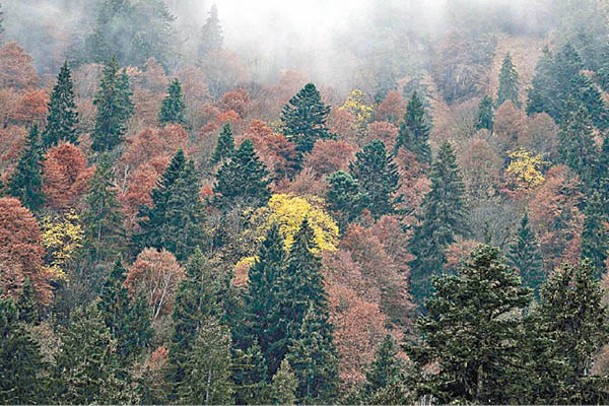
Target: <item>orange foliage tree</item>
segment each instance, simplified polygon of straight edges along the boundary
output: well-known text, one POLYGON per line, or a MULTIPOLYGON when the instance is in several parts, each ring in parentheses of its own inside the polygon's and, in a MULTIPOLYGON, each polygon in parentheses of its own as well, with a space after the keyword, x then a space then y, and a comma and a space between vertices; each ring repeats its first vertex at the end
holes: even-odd
POLYGON ((406 102, 400 91, 389 91, 385 98, 376 108, 375 115, 375 119, 379 121, 386 121, 397 125, 403 118, 406 108, 406 102))
POLYGON ((11 88, 15 90, 26 90, 35 88, 38 84, 40 80, 32 64, 32 57, 28 54, 15 42, 10 42, 0 49, 0 88, 11 88))
POLYGON ((12 119, 23 124, 30 125, 33 123, 42 124, 46 118, 49 99, 48 93, 44 90, 33 90, 22 95, 12 113, 12 119))
POLYGON ((345 141, 331 140, 321 140, 316 142, 311 153, 306 156, 305 160, 304 167, 309 169, 320 179, 339 170, 348 171, 349 163, 355 159, 355 153, 359 150, 356 146, 345 141))
POLYGON ((47 199, 48 206, 53 209, 58 210, 63 210, 76 207, 88 188, 88 181, 93 172, 93 168, 87 168, 87 159, 81 150, 72 144, 68 143, 64 143, 57 146, 50 148, 45 156, 43 172, 43 192, 47 199))

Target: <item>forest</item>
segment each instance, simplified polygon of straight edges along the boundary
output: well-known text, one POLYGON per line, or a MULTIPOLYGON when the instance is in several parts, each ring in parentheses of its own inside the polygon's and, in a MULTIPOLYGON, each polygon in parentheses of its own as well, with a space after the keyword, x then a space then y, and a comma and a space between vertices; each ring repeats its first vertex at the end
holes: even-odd
POLYGON ((335 1, 225 0, 0 0, 0 404, 200 404, 204 405, 375 404, 609 404, 609 3, 605 0, 339 0, 335 1))

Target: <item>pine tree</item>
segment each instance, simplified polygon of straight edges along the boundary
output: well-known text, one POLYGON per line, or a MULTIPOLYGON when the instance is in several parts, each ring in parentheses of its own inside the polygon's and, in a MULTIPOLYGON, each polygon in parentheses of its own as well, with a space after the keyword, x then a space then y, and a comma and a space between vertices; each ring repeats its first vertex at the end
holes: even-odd
POLYGON ((535 73, 532 79, 532 85, 527 92, 527 103, 526 112, 530 115, 537 113, 545 112, 550 115, 553 119, 557 120, 560 110, 560 99, 558 98, 556 80, 554 76, 554 56, 546 45, 535 69, 535 73))
POLYGON ((537 297, 541 286, 545 280, 545 273, 543 267, 543 261, 535 235, 529 223, 528 213, 525 212, 521 220, 519 228, 515 239, 513 243, 510 247, 508 257, 510 264, 520 271, 521 278, 524 286, 532 289, 537 297))
POLYGON ((44 204, 45 199, 42 190, 42 161, 43 159, 38 128, 35 124, 30 130, 25 147, 16 168, 7 185, 7 189, 9 194, 19 199, 24 206, 35 212, 41 209, 44 204))
POLYGON ((407 345, 407 353, 417 367, 421 368, 431 362, 437 362, 439 373, 433 375, 419 387, 419 396, 433 395, 438 403, 446 404, 451 403, 508 404, 512 398, 511 389, 522 375, 521 342, 522 318, 517 315, 530 303, 531 289, 523 288, 517 271, 508 267, 502 260, 498 249, 482 245, 474 250, 465 264, 459 268, 456 275, 446 275, 434 278, 435 292, 425 304, 428 314, 416 321, 420 336, 420 342, 407 345))
POLYGON ((431 292, 431 276, 441 274, 445 260, 444 249, 453 242, 457 236, 466 236, 469 232, 463 199, 464 186, 452 146, 447 141, 441 147, 431 169, 431 191, 425 196, 422 206, 421 224, 415 228, 414 233, 410 246, 411 253, 417 257, 411 263, 410 287, 413 297, 420 304, 431 292))
POLYGON ((516 107, 520 108, 521 104, 519 90, 520 83, 519 82, 519 75, 512 61, 511 55, 508 51, 503 61, 499 79, 499 86, 496 103, 497 107, 501 106, 505 101, 511 101, 516 107))
POLYGON ((326 139, 333 138, 326 126, 326 121, 327 117, 330 112, 330 107, 325 105, 322 101, 320 94, 314 84, 310 83, 305 85, 282 109, 281 119, 286 137, 295 143, 297 151, 302 155, 311 151, 316 141, 320 139, 326 139))
POLYGON ((338 357, 333 343, 332 330, 327 319, 327 314, 319 313, 311 303, 305 315, 298 335, 292 341, 286 358, 293 367, 299 382, 297 393, 298 401, 304 404, 330 404, 336 397, 338 393, 338 357))
POLYGON ((69 142, 76 145, 78 139, 78 134, 77 130, 78 122, 78 116, 77 107, 75 101, 74 87, 69 66, 66 60, 60 71, 57 78, 57 82, 52 93, 48 108, 47 124, 42 136, 43 145, 45 149, 63 142, 69 142))
POLYGON ((185 377, 178 389, 179 403, 187 404, 211 405, 232 403, 234 390, 231 380, 231 343, 230 330, 214 318, 207 318, 203 322, 198 331, 197 337, 192 348, 190 357, 185 367, 185 377))
POLYGON ((212 163, 216 164, 225 160, 233 157, 235 151, 234 138, 229 122, 224 126, 219 136, 214 153, 212 160, 212 163))
POLYGON ((117 200, 117 194, 111 159, 107 154, 103 154, 97 162, 96 169, 89 183, 90 194, 87 198, 87 208, 83 218, 84 222, 87 226, 85 233, 85 244, 88 248, 93 263, 104 262, 121 252, 123 245, 123 219, 120 206, 117 200))
POLYGON ((368 398, 372 398, 375 393, 397 383, 401 382, 404 378, 403 374, 405 369, 404 361, 398 357, 398 348, 392 336, 387 335, 377 351, 375 359, 369 367, 366 373, 366 380, 363 386, 364 395, 368 398))
POLYGON ((40 354, 39 345, 32 339, 30 334, 19 321, 19 312, 12 298, 6 297, 0 299, 0 404, 33 404, 50 403, 48 398, 44 396, 45 382, 45 365, 40 354))
POLYGON ((588 200, 584 212, 585 217, 582 235, 582 241, 581 252, 582 258, 589 259, 595 271, 594 276, 598 279, 602 274, 605 268, 606 261, 609 254, 609 232, 606 226, 609 220, 608 216, 603 212, 606 210, 598 192, 594 192, 588 200))
POLYGON ((479 105, 477 118, 476 125, 476 130, 486 129, 492 133, 494 126, 494 120, 493 101, 491 96, 485 95, 481 100, 479 105))
POLYGON ((270 394, 271 398, 271 403, 275 405, 294 405, 296 402, 296 392, 298 385, 298 380, 293 371, 287 359, 284 359, 272 379, 271 392, 270 394))
POLYGON ((340 219, 341 228, 345 229, 347 224, 351 222, 357 218, 361 212, 365 203, 366 196, 365 192, 361 192, 358 180, 349 174, 343 171, 337 171, 326 178, 329 185, 326 199, 330 210, 337 214, 340 219))
POLYGON ((112 58, 109 63, 105 65, 98 91, 94 100, 94 104, 97 108, 97 113, 95 127, 92 135, 93 141, 92 149, 98 152, 110 151, 120 144, 127 130, 127 122, 131 117, 134 111, 134 106, 131 100, 132 91, 131 91, 128 77, 125 70, 119 73, 119 66, 116 59, 112 58))
POLYGON ((387 153, 384 142, 378 140, 374 140, 355 155, 357 159, 350 164, 350 171, 353 177, 357 179, 361 188, 366 194, 364 198, 365 206, 375 218, 394 213, 396 200, 395 194, 399 186, 399 176, 397 164, 394 163, 392 156, 387 153))
POLYGON ((400 127, 395 147, 396 151, 402 147, 415 154, 417 161, 424 165, 430 165, 432 160, 431 149, 429 143, 429 136, 431 128, 426 115, 424 105, 419 94, 415 91, 408 103, 405 115, 400 127))
POLYGON ((40 316, 39 311, 39 306, 37 302, 36 293, 30 277, 26 277, 23 286, 20 296, 16 304, 19 314, 19 320, 28 324, 36 324, 39 320, 40 316))
POLYGON ((250 207, 262 207, 270 200, 271 193, 267 187, 270 183, 267 170, 265 166, 259 159, 255 151, 252 141, 247 138, 241 145, 231 160, 224 163, 218 171, 214 188, 214 192, 220 195, 216 202, 217 206, 225 210, 229 209, 240 204, 250 207))
POLYGON ((244 351, 238 348, 234 350, 233 359, 233 368, 232 379, 234 384, 236 404, 250 405, 263 404, 268 403, 266 390, 267 372, 268 369, 263 355, 259 345, 257 343, 252 345, 244 351))
POLYGON ((159 116, 159 122, 161 125, 166 124, 186 124, 185 113, 185 108, 184 97, 180 81, 176 78, 171 83, 168 88, 167 95, 163 100, 159 116))
POLYGON ((219 21, 217 8, 214 3, 209 11, 207 20, 202 30, 198 51, 199 59, 205 58, 210 52, 221 50, 223 45, 223 32, 219 21))

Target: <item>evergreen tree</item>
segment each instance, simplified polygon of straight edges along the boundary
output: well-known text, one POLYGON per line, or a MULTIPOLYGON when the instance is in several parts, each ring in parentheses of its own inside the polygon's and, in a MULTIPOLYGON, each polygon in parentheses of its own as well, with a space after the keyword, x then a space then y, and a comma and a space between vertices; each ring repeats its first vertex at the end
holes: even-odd
POLYGON ((492 247, 481 245, 474 250, 465 264, 459 268, 456 275, 446 275, 434 278, 435 293, 426 303, 427 315, 418 319, 417 324, 421 337, 419 342, 407 346, 407 353, 419 369, 432 362, 437 362, 439 371, 420 383, 418 396, 433 395, 438 403, 508 404, 512 399, 511 389, 522 376, 520 365, 524 362, 521 358, 522 320, 518 315, 530 302, 531 289, 523 288, 517 271, 506 266, 500 257, 500 251, 492 247))
POLYGON ((110 151, 120 144, 127 130, 127 122, 131 117, 134 111, 134 106, 131 100, 132 93, 129 83, 129 79, 125 70, 119 73, 119 66, 116 59, 112 58, 109 63, 105 65, 98 91, 94 99, 94 104, 97 108, 97 112, 95 128, 92 134, 93 142, 92 147, 96 152, 110 151))
POLYGON ((207 19, 202 31, 198 51, 199 59, 205 58, 210 52, 221 50, 223 45, 223 32, 219 21, 217 8, 214 3, 209 11, 207 19))
POLYGON ((231 160, 224 163, 218 171, 214 188, 214 192, 221 195, 216 202, 217 206, 227 210, 237 205, 242 204, 248 207, 262 207, 270 200, 271 193, 267 187, 270 183, 267 170, 265 166, 259 159, 254 149, 253 143, 247 138, 241 145, 231 160))
POLYGON ((521 220, 519 228, 515 239, 513 243, 510 247, 508 257, 510 264, 520 271, 521 278, 524 286, 533 289, 537 298, 539 290, 545 279, 545 273, 543 267, 543 261, 535 235, 529 223, 528 213, 526 211, 521 220))
POLYGON ((87 207, 84 217, 84 222, 87 226, 85 233, 85 245, 89 250, 93 263, 106 260, 116 256, 121 250, 123 246, 123 217, 121 213, 121 208, 117 200, 117 195, 111 159, 107 154, 103 154, 97 163, 95 172, 89 183, 90 193, 87 199, 87 207))
POLYGON ((232 158, 234 154, 235 150, 234 141, 234 137, 229 123, 224 125, 224 126, 219 136, 212 160, 214 164, 221 162, 226 159, 232 158))
POLYGON ((2 3, 0 3, 0 45, 4 44, 5 38, 4 17, 4 14, 2 10, 2 3))
POLYGON ((597 189, 601 196, 601 199, 603 203, 604 211, 605 215, 609 216, 609 136, 604 137, 599 157, 597 174, 598 184, 599 185, 597 189))
POLYGON ((28 324, 34 324, 38 322, 40 317, 39 314, 39 307, 37 301, 36 293, 30 277, 26 277, 23 286, 20 296, 16 304, 19 315, 19 320, 28 324))
POLYGON ((235 400, 236 404, 251 405, 264 404, 268 403, 266 390, 267 372, 267 366, 263 355, 259 345, 257 343, 252 345, 244 351, 240 349, 235 350, 233 356, 233 372, 232 377, 235 390, 235 400))
POLYGON ((272 379, 271 392, 271 403, 275 405, 294 405, 296 401, 296 392, 298 385, 298 380, 293 371, 287 359, 284 359, 272 379))
POLYGON ((432 160, 431 149, 429 143, 429 136, 431 128, 426 115, 424 105, 419 94, 415 91, 408 103, 404 119, 400 126, 395 148, 397 150, 402 147, 415 154, 417 161, 424 165, 430 165, 432 160))
POLYGON ((558 89, 554 75, 554 56, 546 45, 538 62, 532 80, 532 85, 527 92, 527 103, 526 112, 530 115, 537 113, 545 112, 551 116, 555 121, 559 117, 560 107, 560 99, 558 99, 558 89))
POLYGON ((477 118, 476 125, 476 130, 486 129, 486 130, 493 132, 494 122, 493 100, 489 95, 485 95, 481 100, 479 105, 477 118))
POLYGON ((358 180, 349 174, 342 171, 337 171, 326 178, 329 185, 326 197, 330 210, 338 214, 340 221, 341 228, 346 228, 346 225, 356 219, 362 211, 366 196, 365 192, 361 192, 358 180))
POLYGON ((283 125, 284 133, 288 139, 296 144, 296 149, 301 155, 311 151, 316 141, 320 139, 326 139, 333 138, 326 126, 326 121, 327 117, 330 112, 330 107, 325 105, 322 101, 320 94, 314 84, 310 83, 304 86, 282 109, 281 120, 283 125))
POLYGON ((330 404, 336 397, 338 393, 338 357, 333 342, 331 327, 328 323, 327 316, 317 311, 311 304, 303 320, 298 336, 292 342, 286 357, 292 367, 299 382, 297 392, 297 397, 302 404, 330 404))
POLYGON ((499 87, 497 95, 497 108, 507 101, 511 101, 516 107, 520 108, 521 104, 519 90, 520 83, 519 82, 519 75, 512 61, 511 55, 508 51, 503 61, 499 79, 499 87))
POLYGON ((441 274, 445 260, 444 249, 453 242, 457 236, 465 236, 469 233, 463 200, 464 186, 452 146, 447 141, 441 147, 431 169, 431 191, 425 196, 422 206, 421 224, 415 228, 414 233, 410 246, 411 253, 416 257, 411 263, 410 287, 414 299, 421 305, 423 299, 431 294, 431 276, 441 274))
POLYGON ((0 299, 0 404, 31 404, 50 403, 44 395, 44 375, 45 366, 40 353, 39 346, 31 337, 29 333, 19 321, 19 312, 12 298, 6 297, 0 299))
POLYGON ((372 398, 374 394, 392 385, 400 383, 404 378, 404 373, 405 368, 404 361, 398 357, 398 348, 393 337, 387 335, 381 345, 377 350, 375 359, 371 364, 366 372, 366 380, 363 386, 364 395, 368 398, 372 398))
POLYGON ((171 83, 168 88, 168 95, 164 98, 159 115, 159 121, 161 125, 166 124, 186 124, 185 113, 185 108, 184 97, 180 81, 176 78, 171 83))
POLYGON ((77 130, 78 122, 78 114, 75 101, 74 86, 71 75, 70 69, 66 60, 58 75, 57 82, 52 93, 48 108, 47 124, 42 136, 43 144, 46 149, 65 141, 76 145, 78 138, 77 130))
POLYGON ((591 265, 595 271, 594 276, 598 279, 602 274, 605 268, 606 261, 609 254, 609 232, 606 226, 609 220, 608 216, 604 213, 605 209, 599 193, 595 191, 588 200, 584 212, 585 217, 582 235, 582 243, 581 252, 582 258, 590 259, 591 265))
POLYGON ((42 190, 42 164, 43 156, 40 143, 40 139, 38 127, 34 125, 29 132, 25 147, 17 164, 16 168, 7 185, 7 189, 9 194, 19 199, 24 206, 33 211, 37 211, 41 209, 44 204, 45 199, 42 190))
POLYGON ((178 389, 179 403, 186 404, 213 405, 232 403, 234 390, 231 380, 231 343, 230 330, 216 319, 211 317, 204 320, 200 327, 188 361, 185 367, 184 381, 180 385, 178 389))
POLYGON ((374 140, 355 155, 357 159, 350 164, 350 171, 353 177, 357 179, 362 189, 366 194, 364 198, 365 206, 375 218, 394 213, 396 200, 395 195, 399 186, 399 176, 397 164, 394 163, 392 156, 387 153, 384 142, 378 140, 374 140))

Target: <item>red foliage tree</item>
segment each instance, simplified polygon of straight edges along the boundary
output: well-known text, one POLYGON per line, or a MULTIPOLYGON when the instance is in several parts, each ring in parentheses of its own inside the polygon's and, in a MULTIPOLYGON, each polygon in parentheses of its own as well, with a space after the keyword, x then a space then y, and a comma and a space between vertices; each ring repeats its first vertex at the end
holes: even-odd
POLYGON ((16 90, 27 90, 35 88, 38 84, 40 80, 32 64, 32 57, 28 54, 15 42, 10 42, 0 49, 0 88, 4 87, 16 90))
POLYGON ((391 151, 394 149, 395 143, 399 130, 397 126, 389 122, 385 121, 378 121, 372 123, 368 125, 367 130, 367 135, 362 144, 367 144, 372 141, 376 139, 380 140, 384 142, 388 150, 391 151))
POLYGON ((304 167, 310 169, 319 180, 326 176, 339 170, 347 171, 349 167, 349 163, 355 159, 355 154, 358 150, 358 147, 345 141, 329 140, 321 140, 316 142, 310 154, 306 156, 304 167))
POLYGON ((248 92, 244 89, 235 89, 224 94, 219 104, 222 111, 226 112, 231 110, 236 112, 241 118, 245 118, 247 114, 248 106, 250 102, 250 98, 248 92))
POLYGON ((33 90, 22 95, 12 113, 12 119, 23 124, 30 125, 35 122, 39 124, 43 123, 45 121, 48 109, 49 95, 45 90, 33 90))
POLYGON ((385 99, 376 107, 375 114, 375 119, 381 121, 386 121, 395 124, 399 123, 403 118, 406 108, 406 102, 402 94, 398 91, 392 91, 387 93, 385 99))
MULTIPOLYGON (((150 194, 161 174, 162 170, 157 169, 149 163, 145 163, 137 168, 128 178, 126 187, 119 193, 118 198, 124 213, 127 226, 130 228, 136 227, 138 210, 141 205, 151 206, 153 202, 150 194)), ((165 167, 169 161, 165 160, 165 167)))
POLYGON ((121 164, 125 166, 127 171, 135 169, 144 164, 160 158, 168 159, 176 153, 179 148, 186 150, 188 145, 188 134, 181 125, 168 125, 161 129, 147 128, 140 132, 129 140, 127 148, 121 160, 121 164))

